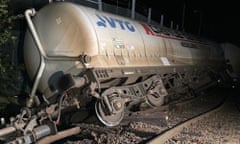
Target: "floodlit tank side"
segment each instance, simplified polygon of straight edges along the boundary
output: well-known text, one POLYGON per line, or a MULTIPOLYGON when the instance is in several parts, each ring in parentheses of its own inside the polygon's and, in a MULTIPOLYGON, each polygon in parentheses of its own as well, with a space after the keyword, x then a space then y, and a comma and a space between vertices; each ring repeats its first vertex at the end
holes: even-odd
POLYGON ((152 29, 151 25, 144 23, 140 23, 137 25, 141 34, 145 47, 146 57, 149 62, 150 65, 155 66, 169 66, 170 64, 170 62, 167 56, 167 49, 164 38, 157 36, 155 32, 154 34, 153 27, 152 29))
POLYGON ((94 59, 93 57, 92 65, 94 66, 107 68, 116 67, 145 67, 162 66, 166 66, 170 65, 170 62, 166 56, 167 52, 163 37, 155 36, 153 31, 150 26, 146 23, 134 20, 124 17, 108 13, 90 9, 91 8, 85 8, 86 14, 89 18, 96 32, 99 44, 99 53, 98 58, 94 59), (93 62, 99 63, 97 64, 93 62))
POLYGON ((141 35, 137 26, 138 22, 127 18, 119 16, 104 12, 102 12, 88 8, 86 7, 85 12, 88 16, 92 24, 92 26, 95 30, 99 43, 99 54, 97 58, 93 58, 92 65, 96 67, 102 67, 106 68, 115 67, 129 67, 146 66, 150 64, 146 62, 145 54, 145 49, 143 41, 141 35))
MULTIPOLYGON (((205 54, 211 47, 202 48, 202 45, 196 41, 192 42, 190 39, 177 37, 173 34, 165 35, 162 28, 158 27, 154 27, 146 23, 144 23, 108 13, 99 11, 98 10, 66 2, 48 4, 39 11, 33 19, 39 37, 47 56, 52 57, 60 56, 71 57, 77 57, 84 54, 91 57, 91 61, 88 66, 96 68, 116 68, 139 67, 162 67, 166 66, 193 65, 208 56, 205 54)), ((46 93, 57 78, 55 76, 61 72, 64 73, 70 73, 77 76, 83 69, 82 63, 78 61, 70 61, 62 60, 58 61, 46 60, 46 67, 39 85, 39 90, 47 95, 51 95, 46 93)), ((25 47, 24 51, 26 67, 30 77, 33 79, 36 75, 40 62, 40 56, 38 51, 29 32, 27 32, 25 40, 25 47)))
MULTIPOLYGON (((46 6, 36 13, 36 14, 33 18, 33 22, 36 28, 39 38, 46 53, 48 57, 62 56, 69 57, 77 57, 83 54, 93 56, 98 54, 98 44, 95 32, 85 14, 81 10, 79 6, 69 3, 54 3, 46 6)), ((63 73, 67 71, 74 74, 81 71, 68 71, 76 69, 74 67, 81 68, 83 66, 79 66, 79 62, 62 60, 56 61, 45 60, 46 66, 38 87, 41 92, 46 91, 52 85, 50 80, 56 73, 63 72, 63 73)), ((24 53, 25 65, 28 73, 31 79, 34 79, 38 70, 40 63, 40 55, 30 33, 27 31, 25 38, 24 49, 24 53)))

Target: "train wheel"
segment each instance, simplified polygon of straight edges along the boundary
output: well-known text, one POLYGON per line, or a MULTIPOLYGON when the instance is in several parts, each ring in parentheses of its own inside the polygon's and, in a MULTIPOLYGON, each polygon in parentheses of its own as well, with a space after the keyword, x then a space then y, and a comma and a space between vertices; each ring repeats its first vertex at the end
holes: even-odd
POLYGON ((104 125, 109 126, 115 126, 119 124, 122 120, 124 116, 124 109, 122 109, 116 113, 109 113, 104 103, 102 102, 104 101, 97 101, 95 104, 95 108, 96 114, 98 118, 104 125))
POLYGON ((152 107, 156 107, 160 106, 164 104, 164 97, 162 96, 157 96, 149 94, 149 95, 146 96, 146 101, 148 105, 152 107))
POLYGON ((164 98, 167 94, 167 92, 161 79, 156 80, 152 81, 152 84, 147 93, 146 98, 146 102, 149 106, 153 107, 157 107, 163 105, 164 103, 164 98))

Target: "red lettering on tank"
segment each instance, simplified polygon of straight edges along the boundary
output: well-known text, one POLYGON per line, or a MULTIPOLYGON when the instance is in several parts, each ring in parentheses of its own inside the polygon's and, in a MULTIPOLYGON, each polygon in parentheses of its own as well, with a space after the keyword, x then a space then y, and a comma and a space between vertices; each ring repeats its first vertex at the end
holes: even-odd
MULTIPOLYGON (((144 23, 140 23, 143 27, 147 35, 152 36, 163 38, 165 38, 169 39, 182 41, 194 43, 200 43, 197 41, 191 40, 189 39, 179 38, 175 36, 170 34, 170 33, 166 35, 166 34, 160 32, 159 29, 153 26, 149 26, 149 25, 144 23)), ((204 44, 203 42, 202 44, 204 44)))
POLYGON ((141 24, 145 30, 147 35, 151 35, 155 36, 154 32, 151 30, 149 26, 143 23, 141 23, 141 24))

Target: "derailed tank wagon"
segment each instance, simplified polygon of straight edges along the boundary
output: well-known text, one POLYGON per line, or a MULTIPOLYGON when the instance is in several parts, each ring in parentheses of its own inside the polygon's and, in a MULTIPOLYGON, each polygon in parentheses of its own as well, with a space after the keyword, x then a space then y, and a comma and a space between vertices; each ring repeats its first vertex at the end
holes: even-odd
MULTIPOLYGON (((191 92, 209 84, 217 79, 208 74, 218 74, 225 69, 223 49, 216 43, 199 39, 181 32, 155 26, 111 14, 98 11, 93 9, 70 3, 54 3, 48 5, 36 12, 31 9, 27 10, 25 14, 29 29, 26 34, 24 46, 24 55, 26 68, 29 75, 33 82, 33 87, 27 104, 29 109, 36 109, 40 112, 36 114, 28 114, 28 110, 23 110, 24 115, 28 115, 29 120, 23 120, 24 124, 20 126, 26 136, 27 131, 34 131, 35 127, 40 127, 36 133, 42 133, 41 137, 55 132, 54 127, 47 124, 56 125, 60 120, 60 114, 63 109, 88 107, 88 103, 94 102, 97 116, 102 123, 108 126, 115 126, 119 124, 123 118, 125 109, 141 103, 146 103, 152 107, 164 105, 167 99, 175 99, 177 95, 181 94, 186 95, 191 95, 191 92), (38 90, 42 95, 35 96, 38 90), (36 116, 30 120, 31 115, 36 116)), ((14 127, 6 133, 2 130, 2 135, 18 130, 14 127)), ((19 125, 17 121, 16 119, 15 125, 19 125)), ((37 137, 32 141, 37 141, 37 137)))

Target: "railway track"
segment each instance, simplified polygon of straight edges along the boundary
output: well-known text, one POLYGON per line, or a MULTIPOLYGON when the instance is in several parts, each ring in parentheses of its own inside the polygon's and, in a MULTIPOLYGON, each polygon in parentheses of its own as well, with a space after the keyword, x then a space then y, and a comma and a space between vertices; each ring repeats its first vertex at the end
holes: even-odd
POLYGON ((206 112, 204 112, 192 118, 185 121, 181 122, 178 124, 164 131, 159 135, 148 142, 148 144, 163 144, 168 141, 171 141, 171 138, 175 136, 180 134, 184 129, 190 128, 196 123, 200 121, 204 121, 207 117, 212 117, 210 116, 220 111, 224 106, 225 99, 224 101, 215 107, 210 110, 206 112))
POLYGON ((166 141, 166 142, 171 141, 172 136, 177 136, 182 130, 189 126, 194 122, 185 123, 188 121, 201 121, 200 118, 195 118, 202 114, 215 108, 223 101, 224 96, 215 93, 220 90, 214 90, 211 92, 203 95, 190 100, 176 103, 172 103, 168 105, 161 108, 154 108, 148 109, 141 111, 132 112, 128 112, 119 126, 111 127, 102 126, 101 123, 78 123, 73 126, 81 129, 81 132, 77 133, 73 136, 65 138, 61 140, 56 141, 54 144, 92 144, 104 143, 109 144, 115 143, 117 144, 124 143, 128 144, 137 143, 158 143, 166 141), (169 132, 173 130, 175 132, 169 132))
MULTIPOLYGON (((191 120, 187 126, 180 130, 179 131, 175 130, 176 135, 175 136, 173 135, 168 138, 165 142, 163 141, 157 142, 160 143, 167 144, 188 143, 197 143, 202 144, 200 143, 222 144, 239 144, 240 142, 240 112, 238 108, 240 103, 236 103, 236 98, 232 97, 228 97, 224 103, 212 111, 207 113, 200 117, 196 118, 200 120, 191 120)), ((157 136, 155 140, 157 140, 158 138, 157 136)), ((159 135, 159 140, 160 140, 161 135, 160 137, 159 135)))

